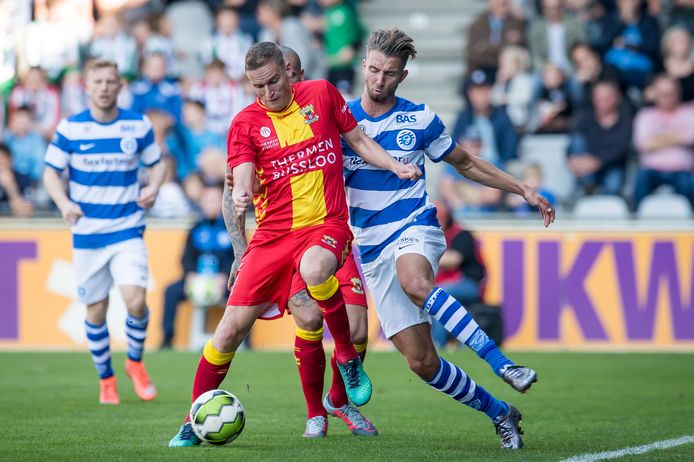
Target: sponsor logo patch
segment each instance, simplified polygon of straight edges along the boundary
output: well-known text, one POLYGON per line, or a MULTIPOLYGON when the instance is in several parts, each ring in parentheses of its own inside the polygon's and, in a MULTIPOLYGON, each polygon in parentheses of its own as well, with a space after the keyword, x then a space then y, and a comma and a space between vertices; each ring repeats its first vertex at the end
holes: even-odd
POLYGON ((304 123, 309 125, 319 120, 319 115, 316 114, 314 110, 314 105, 308 105, 303 108, 301 108, 299 112, 304 118, 304 123))
POLYGON ((328 245, 336 250, 337 240, 327 235, 323 235, 321 241, 327 245, 328 245))

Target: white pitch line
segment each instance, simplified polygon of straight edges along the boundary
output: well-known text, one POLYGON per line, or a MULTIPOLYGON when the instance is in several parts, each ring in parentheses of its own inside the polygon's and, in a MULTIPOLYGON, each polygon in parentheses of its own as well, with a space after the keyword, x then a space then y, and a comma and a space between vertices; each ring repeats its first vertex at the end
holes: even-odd
POLYGON ((619 450, 602 452, 598 453, 586 454, 575 456, 565 459, 559 462, 593 462, 603 460, 620 458, 625 456, 641 454, 655 450, 661 450, 683 445, 694 443, 694 435, 687 435, 679 438, 664 440, 636 447, 627 447, 619 450))

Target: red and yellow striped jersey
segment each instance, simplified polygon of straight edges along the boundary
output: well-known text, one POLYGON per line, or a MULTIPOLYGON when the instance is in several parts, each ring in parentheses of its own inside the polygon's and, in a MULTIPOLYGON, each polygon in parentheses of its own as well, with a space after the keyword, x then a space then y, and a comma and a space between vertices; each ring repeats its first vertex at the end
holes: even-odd
POLYGON ((231 169, 242 163, 254 162, 261 188, 254 198, 258 230, 271 231, 289 231, 336 220, 347 222, 348 216, 344 187, 342 152, 340 134, 351 131, 357 124, 347 104, 334 86, 325 80, 299 82, 293 85, 293 98, 287 108, 281 112, 269 112, 258 100, 241 111, 234 119, 231 125, 228 138, 228 164, 231 169))

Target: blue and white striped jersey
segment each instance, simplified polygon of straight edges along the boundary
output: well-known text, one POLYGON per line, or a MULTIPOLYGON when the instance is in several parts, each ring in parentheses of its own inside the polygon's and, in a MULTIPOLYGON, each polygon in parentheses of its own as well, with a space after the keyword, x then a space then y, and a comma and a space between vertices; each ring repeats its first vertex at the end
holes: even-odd
POLYGON ((343 142, 345 179, 351 226, 361 252, 363 263, 368 263, 376 259, 385 246, 396 240, 405 229, 413 225, 438 226, 435 208, 428 198, 425 183, 425 156, 435 162, 440 162, 452 151, 455 145, 438 116, 426 104, 418 105, 398 97, 393 108, 385 114, 375 118, 367 115, 361 107, 359 99, 349 102, 349 106, 361 129, 400 162, 417 164, 423 173, 422 177, 415 181, 399 179, 395 174, 367 164, 348 146, 343 142))
POLYGON ((149 168, 161 160, 161 150, 155 142, 151 122, 146 116, 121 109, 117 118, 110 123, 100 123, 93 119, 89 109, 61 121, 46 152, 45 161, 47 165, 59 171, 68 168, 69 187, 68 196, 80 206, 85 215, 72 226, 74 248, 85 249, 99 248, 143 235, 145 226, 144 211, 135 203, 139 195, 138 168, 140 163, 149 168))

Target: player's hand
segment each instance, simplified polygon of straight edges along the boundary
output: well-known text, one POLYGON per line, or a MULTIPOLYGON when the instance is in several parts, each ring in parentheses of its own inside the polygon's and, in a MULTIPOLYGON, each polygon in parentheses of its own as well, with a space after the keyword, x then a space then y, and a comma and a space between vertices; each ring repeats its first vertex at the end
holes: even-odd
POLYGON ((63 218, 68 224, 73 225, 81 218, 84 214, 79 205, 71 201, 67 201, 60 209, 63 218))
MULTIPOLYGON (((234 186, 233 178, 233 174, 231 173, 226 173, 225 178, 225 182, 229 190, 233 190, 233 184, 234 186)), ((254 194, 259 192, 260 187, 260 183, 258 178, 257 175, 254 179, 253 186, 253 192, 254 194)))
POLYGON ((528 188, 523 197, 530 206, 538 208, 543 219, 544 226, 547 227, 555 221, 555 211, 546 198, 531 188, 528 188))
POLYGON ((234 211, 236 216, 244 215, 250 206, 252 199, 250 195, 245 191, 238 191, 235 189, 232 193, 232 197, 234 204, 234 211))
POLYGON ((422 173, 418 166, 414 164, 406 164, 398 163, 394 171, 395 174, 402 180, 416 180, 421 177, 422 173))
POLYGON ((229 277, 227 283, 227 288, 230 292, 234 284, 238 270, 241 262, 241 258, 235 258, 232 264, 230 271, 229 277))
POLYGON ((145 209, 149 209, 153 206, 156 199, 158 193, 158 189, 150 185, 145 187, 140 190, 140 194, 137 200, 137 204, 141 207, 145 209))

